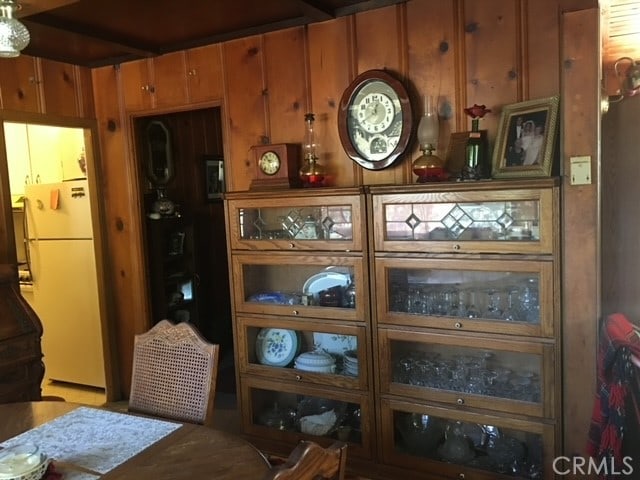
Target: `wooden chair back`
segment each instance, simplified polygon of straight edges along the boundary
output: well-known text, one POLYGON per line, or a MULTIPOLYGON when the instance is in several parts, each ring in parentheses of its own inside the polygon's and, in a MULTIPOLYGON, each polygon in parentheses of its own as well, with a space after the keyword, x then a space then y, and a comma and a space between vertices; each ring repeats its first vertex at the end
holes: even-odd
POLYGON ((329 447, 324 448, 314 442, 302 441, 296 447, 289 456, 284 464, 275 467, 261 480, 344 480, 346 465, 346 458, 347 444, 340 442, 336 442, 329 447))
POLYGON ((186 422, 208 425, 212 423, 219 354, 219 345, 206 341, 192 324, 184 322, 175 325, 167 320, 162 320, 147 332, 135 335, 131 390, 128 411, 142 413, 186 422))

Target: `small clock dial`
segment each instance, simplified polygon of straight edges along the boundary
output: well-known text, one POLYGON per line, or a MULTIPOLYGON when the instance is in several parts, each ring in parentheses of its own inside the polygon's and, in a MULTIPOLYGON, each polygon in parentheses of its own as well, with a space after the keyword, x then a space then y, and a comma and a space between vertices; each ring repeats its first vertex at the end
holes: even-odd
POLYGON ((281 163, 280 159, 276 153, 272 151, 268 151, 263 153, 259 160, 259 166, 262 172, 268 175, 275 175, 279 171, 281 163))
POLYGON ((387 95, 380 93, 370 93, 361 98, 356 106, 357 118, 363 130, 371 134, 382 132, 388 129, 394 119, 395 109, 392 101, 387 95))

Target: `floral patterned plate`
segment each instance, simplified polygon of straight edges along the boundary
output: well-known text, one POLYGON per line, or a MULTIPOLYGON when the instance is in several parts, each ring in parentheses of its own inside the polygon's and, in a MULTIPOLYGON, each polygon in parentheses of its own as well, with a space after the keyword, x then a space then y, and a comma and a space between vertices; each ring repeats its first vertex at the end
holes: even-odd
POLYGON ((292 330, 277 328, 262 328, 258 334, 256 341, 256 354, 259 362, 264 365, 280 367, 284 367, 290 364, 298 353, 299 347, 298 335, 296 331, 292 330))

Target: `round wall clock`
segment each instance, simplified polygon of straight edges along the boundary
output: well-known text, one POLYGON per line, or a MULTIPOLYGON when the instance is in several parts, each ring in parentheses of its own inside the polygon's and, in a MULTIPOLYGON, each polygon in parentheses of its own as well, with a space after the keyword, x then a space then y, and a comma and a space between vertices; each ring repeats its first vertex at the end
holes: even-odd
POLYGON ((384 70, 369 70, 356 77, 343 94, 340 103, 338 115, 338 127, 340 140, 345 151, 350 158, 366 169, 377 170, 388 167, 405 151, 411 135, 413 123, 412 111, 407 91, 401 82, 384 70))

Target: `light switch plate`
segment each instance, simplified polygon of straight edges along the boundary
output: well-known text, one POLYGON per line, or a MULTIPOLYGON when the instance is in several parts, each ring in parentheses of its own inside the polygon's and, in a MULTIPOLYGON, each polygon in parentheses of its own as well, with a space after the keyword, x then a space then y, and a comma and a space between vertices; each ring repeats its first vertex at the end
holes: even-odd
POLYGON ((575 156, 570 158, 570 185, 586 185, 592 183, 591 176, 591 156, 575 156))

